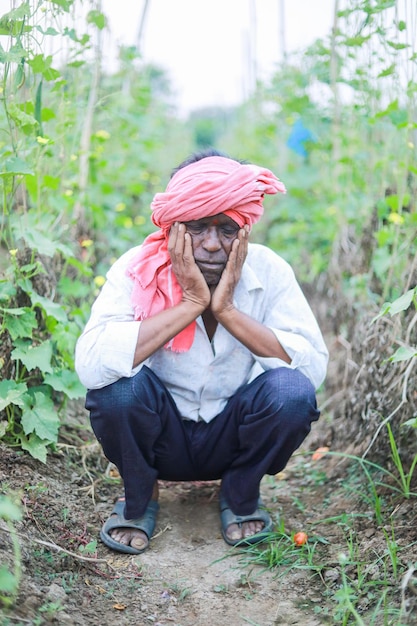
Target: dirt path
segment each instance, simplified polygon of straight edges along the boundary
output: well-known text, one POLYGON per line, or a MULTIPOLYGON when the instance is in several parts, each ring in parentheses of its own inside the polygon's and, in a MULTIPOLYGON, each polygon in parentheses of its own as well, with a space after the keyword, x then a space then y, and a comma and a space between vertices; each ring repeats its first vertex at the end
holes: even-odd
MULTIPOLYGON (((347 489, 348 467, 337 474, 328 456, 314 463, 310 452, 323 442, 319 423, 299 453, 292 458, 283 475, 264 478, 261 496, 284 534, 284 543, 293 553, 280 556, 280 564, 271 571, 260 565, 248 565, 248 555, 226 545, 221 536, 218 509, 218 483, 160 483, 160 511, 155 534, 148 551, 138 556, 123 555, 107 549, 98 539, 100 526, 109 515, 114 501, 122 492, 120 480, 107 471, 108 465, 88 430, 72 432, 73 443, 61 446, 45 465, 24 454, 0 444, 0 480, 2 493, 15 493, 22 506, 23 520, 15 525, 20 544, 22 573, 18 596, 12 610, 0 609, 0 626, 74 626, 247 626, 316 626, 341 623, 334 595, 341 586, 338 556, 354 544, 358 563, 366 564, 370 557, 374 569, 367 574, 370 587, 384 575, 378 569, 389 565, 386 538, 374 525, 372 515, 362 513, 357 534, 346 534, 347 525, 325 521, 358 514, 360 495, 352 496, 347 489), (298 561, 298 549, 292 545, 291 534, 306 529, 317 569, 314 573, 306 556, 298 561)), ((416 549, 413 506, 405 502, 396 513, 396 548, 411 562, 416 549)), ((4 521, 0 519, 0 563, 13 571, 13 552, 11 538, 4 521)), ((361 612, 372 607, 372 594, 361 598, 361 612)), ((359 568, 353 563, 348 573, 354 583, 359 568)), ((397 605, 402 600, 398 586, 397 605)))
MULTIPOLYGON (((123 555, 110 551, 98 540, 97 557, 106 561, 86 562, 38 542, 48 542, 78 555, 90 556, 79 549, 97 539, 99 529, 121 488, 117 481, 96 478, 102 459, 96 459, 98 448, 90 449, 87 459, 69 450, 50 456, 45 466, 28 456, 1 446, 0 477, 3 486, 20 494, 24 503, 24 520, 16 526, 22 548, 22 577, 17 603, 11 612, 4 611, 1 624, 51 624, 87 626, 125 625, 184 626, 237 626, 249 624, 260 626, 284 625, 315 626, 325 623, 316 617, 314 607, 320 605, 321 597, 309 581, 311 574, 295 570, 282 577, 258 567, 247 567, 238 554, 227 546, 221 537, 218 510, 218 483, 162 483, 160 489, 161 508, 154 538, 148 551, 139 556, 123 555), (91 480, 95 481, 95 505, 91 496, 91 480)), ((294 508, 289 483, 268 478, 262 488, 264 500, 274 515, 285 515, 285 523, 299 531, 306 517, 294 508), (279 503, 276 495, 278 485, 279 503)), ((12 569, 12 554, 9 536, 1 520, 0 545, 1 560, 12 569)))
POLYGON ((140 562, 144 569, 147 590, 155 600, 159 597, 159 606, 151 617, 161 624, 174 623, 182 626, 240 624, 255 624, 261 626, 269 626, 275 624, 294 624, 316 626, 319 622, 307 616, 306 612, 297 606, 300 602, 297 575, 278 580, 269 572, 251 571, 239 564, 238 557, 224 557, 230 553, 219 532, 219 523, 217 493, 215 488, 201 488, 192 485, 173 489, 169 486, 162 490, 160 524, 163 533, 152 542, 152 549, 140 557, 140 562))

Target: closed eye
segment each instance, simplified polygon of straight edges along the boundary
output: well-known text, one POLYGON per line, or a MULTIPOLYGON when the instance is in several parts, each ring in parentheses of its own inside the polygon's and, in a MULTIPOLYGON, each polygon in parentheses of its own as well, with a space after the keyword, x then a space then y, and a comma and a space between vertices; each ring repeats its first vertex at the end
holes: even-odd
POLYGON ((236 236, 238 232, 239 229, 232 226, 233 227, 228 226, 224 226, 220 229, 223 235, 230 237, 235 236, 236 236))
POLYGON ((195 224, 195 225, 186 224, 186 230, 191 234, 200 234, 206 230, 208 228, 207 227, 203 225, 199 225, 195 224))

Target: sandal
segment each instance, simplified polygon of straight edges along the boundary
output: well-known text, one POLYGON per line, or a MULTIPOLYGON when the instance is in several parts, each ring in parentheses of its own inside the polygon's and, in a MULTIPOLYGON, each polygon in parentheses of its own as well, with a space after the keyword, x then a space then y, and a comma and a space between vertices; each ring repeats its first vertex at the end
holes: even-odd
POLYGON ((159 509, 158 501, 150 500, 144 514, 141 518, 133 520, 126 520, 124 514, 125 498, 119 498, 115 504, 111 515, 101 528, 100 537, 104 544, 114 550, 125 553, 134 554, 139 554, 143 552, 148 548, 148 543, 144 548, 140 550, 128 545, 122 544, 111 538, 110 531, 116 528, 127 528, 140 530, 146 534, 149 541, 155 528, 157 514, 159 509))
POLYGON ((236 545, 255 544, 266 540, 273 528, 273 523, 269 514, 266 510, 260 498, 258 501, 258 507, 253 514, 247 515, 235 515, 231 510, 225 499, 221 496, 220 503, 222 534, 223 538, 227 544, 234 546, 236 545), (240 527, 242 523, 251 521, 262 521, 264 524, 264 528, 259 532, 251 536, 234 541, 229 538, 226 533, 227 528, 232 524, 238 524, 240 527))

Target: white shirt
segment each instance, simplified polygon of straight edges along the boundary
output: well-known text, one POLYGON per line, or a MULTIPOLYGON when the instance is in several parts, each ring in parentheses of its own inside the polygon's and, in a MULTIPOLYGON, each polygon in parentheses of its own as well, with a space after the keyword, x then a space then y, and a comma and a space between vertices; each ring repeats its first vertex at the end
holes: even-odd
POLYGON ((211 342, 206 333, 202 319, 198 317, 194 343, 188 352, 176 353, 162 347, 137 367, 132 367, 141 321, 135 321, 131 303, 132 281, 126 274, 127 265, 140 247, 129 250, 109 270, 106 282, 92 307, 91 316, 77 343, 75 367, 81 381, 88 389, 99 389, 124 377, 132 377, 145 365, 152 369, 169 390, 183 418, 208 422, 221 412, 227 401, 241 385, 246 383, 262 371, 282 366, 300 370, 318 388, 325 377, 328 359, 328 352, 313 314, 296 280, 292 269, 287 262, 268 248, 258 244, 249 244, 248 252, 234 296, 235 307, 270 328, 292 360, 291 365, 275 357, 257 357, 219 324, 211 342))

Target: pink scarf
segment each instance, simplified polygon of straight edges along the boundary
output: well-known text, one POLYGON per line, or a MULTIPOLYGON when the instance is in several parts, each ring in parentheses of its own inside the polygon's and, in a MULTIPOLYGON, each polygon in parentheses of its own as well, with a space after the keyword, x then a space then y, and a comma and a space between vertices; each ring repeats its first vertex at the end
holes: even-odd
MULTIPOLYGON (((144 241, 138 253, 129 264, 127 273, 133 280, 132 303, 135 319, 142 320, 179 303, 182 296, 182 291, 173 272, 167 246, 170 227, 175 221, 186 222, 223 213, 227 215, 241 227, 246 224, 251 226, 262 218, 264 194, 286 193, 285 186, 271 171, 251 164, 241 164, 229 158, 213 156, 204 158, 178 170, 171 179, 164 193, 156 193, 151 205, 153 223, 161 229, 148 236, 144 241)), ((165 347, 177 352, 184 352, 190 349, 193 342, 195 330, 194 321, 169 342, 165 347)))

